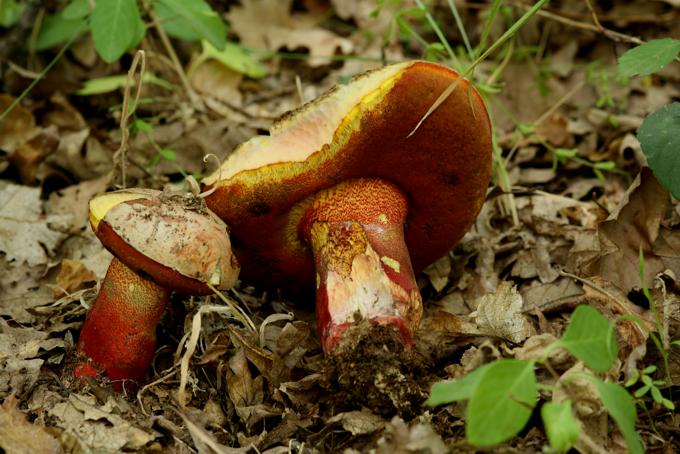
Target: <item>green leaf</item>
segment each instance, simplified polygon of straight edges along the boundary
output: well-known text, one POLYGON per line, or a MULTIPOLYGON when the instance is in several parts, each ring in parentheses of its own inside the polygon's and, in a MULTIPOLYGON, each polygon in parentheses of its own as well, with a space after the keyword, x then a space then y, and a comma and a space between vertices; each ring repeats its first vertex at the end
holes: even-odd
POLYGON ((597 310, 589 306, 582 305, 577 307, 564 334, 557 344, 565 348, 585 364, 590 369, 597 372, 605 372, 611 367, 618 354, 614 326, 597 310))
POLYGON ((66 19, 80 19, 84 18, 89 15, 90 11, 90 5, 89 0, 73 0, 62 12, 62 16, 66 19))
POLYGON ((636 368, 632 373, 630 378, 629 378, 627 382, 625 382, 624 386, 627 387, 633 386, 636 382, 637 383, 640 378, 640 373, 636 368))
POLYGON ((643 454, 644 450, 639 437, 635 429, 636 416, 635 401, 625 389, 617 384, 604 382, 597 378, 590 376, 589 379, 595 384, 603 404, 612 418, 617 424, 625 440, 631 454, 643 454))
POLYGON ((256 79, 264 77, 268 72, 266 67, 261 64, 247 53, 243 48, 236 44, 231 42, 226 42, 223 50, 221 52, 204 39, 202 42, 203 48, 202 52, 197 61, 200 62, 209 59, 214 59, 230 69, 256 79))
POLYGON ((659 181, 676 199, 680 199, 680 103, 675 102, 660 108, 646 117, 638 131, 638 137, 643 151, 647 158, 648 164, 659 181))
POLYGON ((655 365, 651 365, 642 370, 643 374, 652 374, 656 372, 657 368, 657 366, 655 365))
POLYGON ((175 151, 169 148, 162 148, 158 150, 159 155, 163 157, 165 159, 171 161, 175 161, 176 159, 176 155, 175 151))
POLYGON ((492 363, 486 368, 473 391, 467 409, 466 437, 473 446, 491 446, 499 443, 517 434, 526 424, 536 403, 537 388, 533 361, 503 359, 492 363))
POLYGON ((0 26, 7 28, 15 24, 19 19, 23 11, 25 5, 15 0, 0 0, 0 26))
POLYGON ((91 30, 95 48, 102 59, 108 63, 112 63, 121 57, 124 52, 138 43, 141 19, 139 11, 135 0, 98 0, 91 17, 91 30))
POLYGON ((68 41, 75 34, 86 30, 86 19, 66 19, 60 14, 45 17, 41 25, 36 42, 35 47, 37 51, 42 51, 68 41))
POLYGON ((643 396, 648 392, 650 388, 649 385, 644 385, 634 392, 634 394, 633 394, 635 398, 639 398, 643 396))
POLYGON ((669 410, 673 411, 675 410, 675 406, 673 402, 666 398, 663 398, 662 401, 662 405, 669 410))
POLYGON ((580 426, 572 412, 571 401, 568 400, 560 403, 554 402, 549 402, 543 405, 541 409, 541 415, 545 429, 551 448, 559 452, 566 452, 575 444, 578 439, 580 432, 580 426))
POLYGON ((131 123, 131 127, 133 131, 148 134, 152 132, 152 128, 151 124, 146 121, 142 119, 137 118, 131 123))
MULTIPOLYGON (((127 82, 127 75, 116 75, 114 76, 108 76, 86 81, 81 89, 76 92, 76 95, 85 96, 101 94, 124 88, 127 82)), ((168 82, 150 73, 145 73, 142 79, 144 83, 151 83, 166 89, 172 90, 174 86, 168 82)))
POLYGON ((628 77, 639 75, 647 75, 658 72, 674 60, 680 52, 680 40, 668 38, 663 38, 650 41, 629 50, 620 57, 618 64, 618 73, 623 76, 628 77))
POLYGON ((129 43, 128 49, 138 47, 139 45, 146 35, 146 25, 142 19, 138 14, 135 20, 135 27, 130 44, 129 43))
POLYGON ((484 372, 491 364, 487 364, 482 366, 461 378, 454 380, 443 381, 435 383, 431 389, 430 395, 423 405, 432 406, 432 407, 457 401, 470 399, 475 388, 484 372))
POLYGON ((205 39, 218 49, 223 49, 226 42, 227 26, 220 16, 203 0, 156 0, 153 5, 162 26, 167 33, 178 38, 190 41, 197 41, 201 39, 205 39))

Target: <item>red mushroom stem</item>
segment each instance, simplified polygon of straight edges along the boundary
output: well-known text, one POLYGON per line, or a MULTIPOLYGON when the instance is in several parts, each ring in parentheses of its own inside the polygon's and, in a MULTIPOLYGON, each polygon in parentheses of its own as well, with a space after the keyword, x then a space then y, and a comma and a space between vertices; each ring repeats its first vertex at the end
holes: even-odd
POLYGON ((343 333, 359 319, 365 319, 375 323, 393 326, 400 333, 406 347, 412 346, 422 313, 422 303, 404 238, 404 223, 409 210, 407 198, 397 186, 382 179, 356 179, 347 181, 315 195, 301 204, 302 216, 298 232, 312 248, 316 269, 316 318, 324 352, 331 352, 343 337, 343 333))
POLYGON ((121 389, 125 381, 141 382, 147 374, 155 352, 156 342, 156 327, 169 300, 169 291, 150 280, 144 278, 114 257, 101 286, 100 292, 89 312, 79 338, 77 349, 80 354, 86 358, 76 366, 74 373, 76 377, 92 376, 96 378, 104 371, 117 390, 121 389))

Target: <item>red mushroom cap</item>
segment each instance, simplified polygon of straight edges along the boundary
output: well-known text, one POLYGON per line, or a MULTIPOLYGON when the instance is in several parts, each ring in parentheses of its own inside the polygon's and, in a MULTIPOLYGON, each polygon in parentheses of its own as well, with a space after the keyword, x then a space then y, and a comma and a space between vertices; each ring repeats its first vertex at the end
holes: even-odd
POLYGON ((316 100, 286 115, 273 125, 268 136, 258 136, 243 144, 228 157, 219 170, 203 181, 206 186, 216 190, 206 198, 207 205, 230 226, 234 250, 243 267, 243 279, 260 285, 299 289, 313 287, 315 281, 313 256, 297 228, 304 213, 301 202, 317 193, 350 179, 375 178, 394 183, 408 198, 409 210, 405 224, 405 239, 415 273, 420 271, 452 248, 472 224, 483 204, 491 172, 491 125, 480 95, 466 80, 461 80, 456 89, 419 127, 413 134, 409 135, 444 90, 460 77, 456 72, 446 67, 426 62, 408 62, 390 66, 358 76, 345 86, 336 87, 316 100))
POLYGON ((93 230, 106 248, 127 266, 136 272, 149 277, 158 284, 167 289, 194 295, 209 294, 213 292, 205 283, 209 283, 218 289, 229 289, 236 283, 240 266, 231 251, 231 245, 226 224, 205 207, 202 201, 191 196, 163 194, 159 191, 144 189, 128 189, 100 195, 90 201, 90 221, 93 230))

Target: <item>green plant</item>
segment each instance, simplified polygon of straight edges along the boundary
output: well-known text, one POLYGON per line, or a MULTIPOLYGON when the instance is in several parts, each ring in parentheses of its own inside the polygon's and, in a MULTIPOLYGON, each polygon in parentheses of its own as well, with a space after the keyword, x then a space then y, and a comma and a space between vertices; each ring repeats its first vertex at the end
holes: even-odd
MULTIPOLYGON (((588 306, 578 306, 574 312, 564 335, 546 348, 542 358, 535 360, 502 359, 482 366, 470 374, 458 380, 435 383, 425 405, 434 406, 464 400, 468 401, 466 416, 466 437, 473 446, 484 447, 496 445, 519 433, 525 426, 538 402, 537 391, 540 387, 547 393, 554 389, 538 382, 534 368, 544 366, 551 371, 548 358, 551 352, 558 348, 563 348, 582 361, 591 373, 572 373, 563 380, 585 378, 593 383, 604 406, 617 424, 625 439, 631 453, 644 453, 640 439, 635 430, 636 413, 634 398, 619 384, 604 381, 593 373, 605 372, 611 368, 618 353, 613 325, 598 311, 588 306)), ((581 435, 580 426, 571 409, 571 402, 567 400, 560 402, 548 402, 542 405, 541 414, 551 448, 562 453, 572 447, 581 435)))
POLYGON ((661 393, 659 386, 663 385, 666 382, 662 380, 653 380, 652 375, 656 372, 657 368, 654 364, 645 368, 641 371, 636 369, 629 380, 625 383, 625 387, 630 388, 641 382, 642 385, 634 391, 633 396, 639 399, 645 395, 649 394, 656 403, 663 406, 672 412, 675 408, 674 403, 669 399, 664 397, 661 393))
POLYGON ((19 19, 23 10, 24 6, 22 3, 16 0, 0 0, 0 26, 6 28, 11 26, 15 24, 19 19))
MULTIPOLYGON (((99 0, 95 3, 88 0, 73 0, 60 12, 47 16, 41 24, 35 45, 36 50, 41 51, 73 39, 83 32, 90 32, 97 52, 102 59, 108 63, 116 61, 127 51, 138 46, 145 36, 149 26, 156 26, 169 35, 182 40, 202 43, 202 52, 193 67, 202 61, 213 58, 231 69, 255 78, 263 77, 267 70, 247 52, 235 43, 227 41, 226 37, 228 26, 205 0, 153 0, 142 3, 144 8, 141 12, 136 0, 99 0), (143 20, 142 11, 147 19, 148 24, 143 20)), ((96 88, 87 88, 86 94, 101 93, 110 89, 111 82, 108 80, 96 88)), ((13 9, 4 6, 0 11, 0 18, 11 16, 13 9)))
POLYGON ((155 167, 163 160, 171 162, 176 169, 185 179, 188 175, 185 170, 176 164, 176 153, 172 148, 162 147, 153 139, 153 126, 145 120, 140 118, 135 118, 130 125, 130 130, 132 135, 144 134, 145 136, 156 152, 156 154, 150 158, 147 164, 148 167, 155 167))
MULTIPOLYGON (((109 63, 116 61, 128 50, 137 46, 146 35, 146 25, 143 20, 136 0, 99 0, 95 3, 88 0, 74 0, 60 12, 46 17, 40 29, 35 48, 40 51, 64 42, 71 37, 78 26, 85 25, 83 30, 91 32, 96 50, 103 60, 109 63)), ((215 11, 203 0, 153 0, 147 4, 152 19, 157 19, 161 27, 170 35, 187 41, 208 40, 218 49, 223 49, 226 43, 227 26, 215 11)))
MULTIPOLYGON (((649 166, 659 181, 676 199, 680 199, 680 139, 680 103, 674 102, 664 106, 647 116, 638 131, 638 137, 643 152, 646 156, 649 166)), ((621 56, 619 60, 618 71, 620 75, 630 77, 638 75, 647 76, 658 72, 678 58, 680 51, 680 40, 666 38, 653 40, 629 50, 621 56)))

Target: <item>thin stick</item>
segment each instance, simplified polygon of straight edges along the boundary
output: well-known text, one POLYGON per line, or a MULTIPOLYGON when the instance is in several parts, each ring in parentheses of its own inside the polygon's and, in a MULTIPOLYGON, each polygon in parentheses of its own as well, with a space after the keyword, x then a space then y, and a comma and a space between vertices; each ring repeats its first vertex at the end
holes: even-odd
POLYGON ((150 8, 149 13, 154 26, 158 33, 162 43, 165 48, 168 55, 172 61, 175 70, 178 75, 183 86, 188 96, 190 101, 195 109, 201 111, 205 110, 203 103, 200 98, 193 89, 187 78, 182 66, 166 33, 152 8, 150 8))
POLYGON ((538 11, 536 15, 570 26, 581 29, 597 32, 602 32, 604 29, 604 35, 613 40, 620 42, 627 42, 639 45, 644 43, 645 41, 641 39, 605 28, 601 26, 602 30, 593 24, 584 23, 547 11, 538 11))
POLYGON ((109 186, 115 178, 115 170, 120 164, 122 184, 122 188, 126 188, 126 154, 129 137, 128 120, 136 108, 141 92, 146 63, 145 54, 144 50, 138 50, 136 53, 128 73, 124 94, 120 124, 121 138, 120 146, 113 155, 113 168, 110 174, 109 186), (129 107, 130 89, 137 67, 141 63, 140 74, 136 86, 136 92, 132 108, 129 107))

